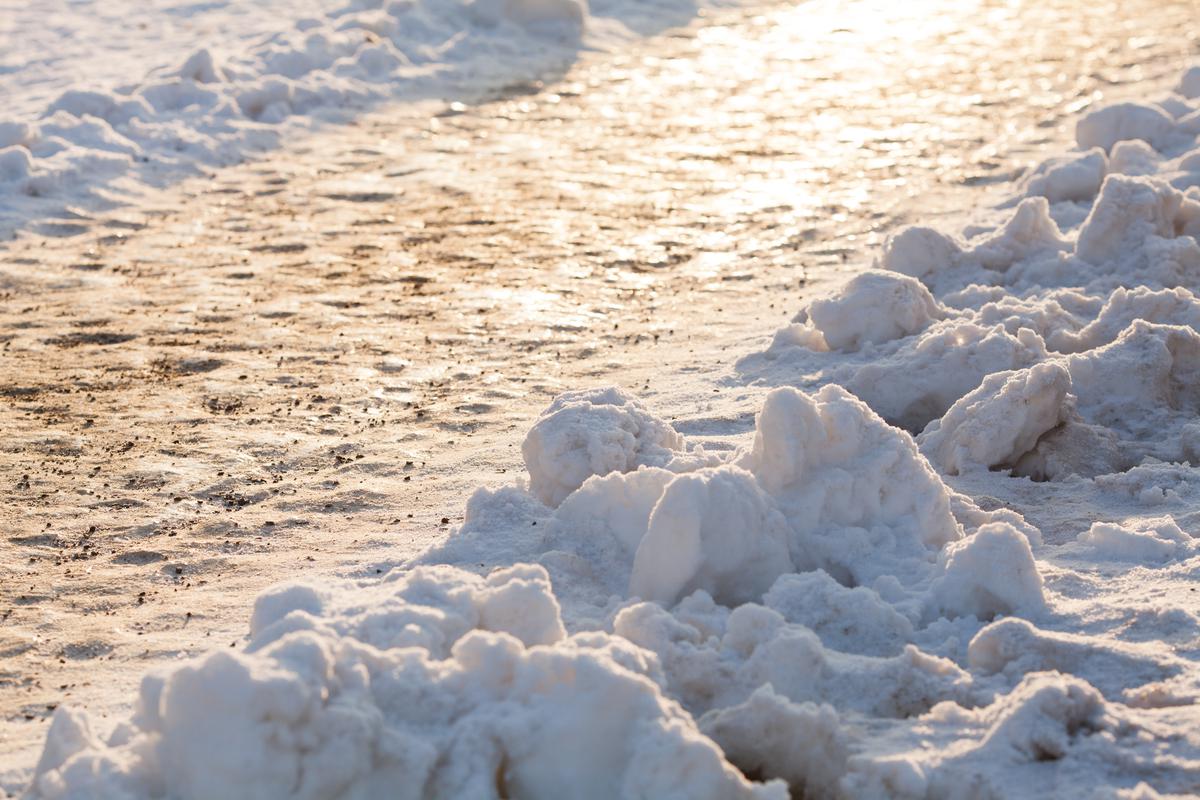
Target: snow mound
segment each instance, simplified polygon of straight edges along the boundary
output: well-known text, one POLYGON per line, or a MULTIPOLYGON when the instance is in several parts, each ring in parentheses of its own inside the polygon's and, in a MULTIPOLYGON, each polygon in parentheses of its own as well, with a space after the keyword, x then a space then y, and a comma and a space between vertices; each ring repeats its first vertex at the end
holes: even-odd
POLYGON ((277 591, 268 603, 273 622, 256 632, 246 653, 218 652, 144 681, 137 713, 105 743, 91 734, 86 717, 64 711, 56 715, 30 796, 38 798, 75 797, 190 798, 491 797, 570 797, 785 798, 782 784, 752 785, 736 771, 682 709, 663 695, 656 660, 624 639, 597 633, 565 637, 557 614, 524 618, 521 607, 557 608, 545 571, 529 567, 494 574, 486 580, 447 568, 418 570, 363 593, 358 586, 317 599, 304 588, 277 591))
POLYGON ((813 329, 819 332, 827 349, 850 351, 861 349, 865 345, 891 341, 921 331, 933 321, 942 317, 943 313, 926 288, 914 278, 893 273, 870 270, 853 277, 836 295, 812 301, 804 314, 813 329))
POLYGON ((736 467, 726 466, 680 476, 667 485, 649 517, 646 532, 635 552, 629 594, 669 606, 683 595, 702 589, 727 606, 759 598, 779 575, 792 571, 786 522, 751 474, 736 467))
POLYGON ((1107 106, 1087 113, 1076 123, 1076 142, 1082 148, 1100 147, 1107 152, 1117 143, 1126 140, 1142 140, 1159 150, 1166 147, 1175 131, 1174 118, 1160 107, 1155 105, 1127 102, 1107 106))
POLYGON ((911 226, 889 236, 885 242, 880 265, 883 269, 914 277, 919 278, 950 268, 962 255, 962 247, 951 238, 934 229, 920 226, 911 226))
POLYGON ((1166 517, 1138 521, 1128 527, 1114 523, 1097 522, 1076 538, 1078 542, 1088 547, 1100 558, 1132 561, 1143 564, 1151 564, 1194 555, 1200 551, 1200 542, 1181 529, 1174 519, 1166 517))
POLYGON ((929 284, 940 273, 952 270, 958 272, 966 268, 997 273, 1005 272, 1018 262, 1035 257, 1051 256, 1070 249, 1070 244, 1064 237, 1050 213, 1047 198, 1040 196, 1031 196, 1022 200, 1002 227, 973 241, 963 242, 932 229, 920 227, 909 227, 890 237, 885 243, 879 266, 883 269, 922 279, 929 284))
POLYGON ((970 642, 967 653, 967 662, 973 672, 986 675, 1001 674, 1015 683, 1027 674, 1038 672, 1056 672, 1075 675, 1084 678, 1112 699, 1121 699, 1141 687, 1159 683, 1178 673, 1178 664, 1161 663, 1144 651, 1140 652, 1128 645, 1108 643, 1095 637, 1041 630, 1024 619, 1009 618, 996 621, 981 630, 970 642))
POLYGON ((759 686, 770 685, 776 694, 793 702, 821 702, 837 709, 900 719, 929 710, 942 698, 952 697, 971 703, 978 693, 969 675, 949 660, 931 656, 910 645, 895 656, 877 657, 848 654, 827 648, 815 634, 804 626, 788 623, 778 612, 758 604, 746 604, 731 610, 714 604, 708 596, 700 593, 684 601, 673 615, 655 604, 638 604, 624 609, 614 618, 613 631, 658 656, 671 693, 695 714, 736 706, 748 700, 759 686))
POLYGON ((836 711, 830 706, 808 702, 796 703, 776 693, 771 684, 764 684, 743 703, 706 714, 700 721, 701 728, 722 748, 729 760, 745 773, 786 780, 794 797, 831 797, 840 777, 845 771, 853 743, 836 711))
POLYGON ((1192 291, 1182 286, 1158 291, 1143 286, 1130 289, 1118 287, 1108 297, 1098 315, 1078 331, 1063 330, 1049 341, 1054 349, 1060 352, 1076 353, 1099 348, 1116 340, 1135 320, 1200 329, 1200 301, 1192 291))
POLYGON ((624 0, 596 4, 595 15, 583 0, 359 0, 333 4, 319 0, 260 0, 240 3, 192 3, 165 10, 146 4, 124 3, 95 15, 86 10, 55 14, 49 27, 34 14, 20 14, 0 46, 14 55, 0 75, 0 92, 9 101, 0 115, 0 237, 66 209, 93 210, 164 184, 239 162, 321 125, 343 123, 384 101, 435 98, 470 100, 500 87, 557 73, 584 49, 614 49, 644 29, 677 24, 700 12, 701 4, 683 0, 649 3, 624 0), (45 30, 61 31, 49 60, 34 52, 22 34, 45 39, 45 30), (175 64, 162 65, 163 53, 177 53, 175 64))
MULTIPOLYGON (((1075 252, 1080 259, 1098 265, 1138 254, 1156 239, 1173 239, 1180 235, 1194 236, 1200 232, 1200 202, 1186 199, 1183 194, 1167 185, 1145 178, 1109 175, 1105 180, 1096 203, 1080 230, 1075 252)), ((1195 250, 1195 240, 1190 243, 1195 250)))
POLYGON ((948 491, 908 435, 888 425, 862 402, 839 387, 827 386, 811 397, 788 387, 769 393, 757 418, 753 447, 739 460, 773 497, 792 528, 791 559, 798 568, 823 568, 845 585, 868 585, 883 574, 895 575, 913 572, 900 580, 913 579, 931 553, 963 535, 950 510, 948 491))
POLYGON ((924 744, 915 752, 893 755, 861 755, 851 761, 851 770, 840 787, 850 796, 872 800, 876 798, 947 798, 1033 796, 1054 796, 1054 786, 1037 787, 1017 781, 1030 781, 1027 770, 1036 764, 1076 759, 1105 776, 1127 765, 1105 764, 1114 737, 1122 732, 1122 725, 1109 711, 1101 695, 1086 682, 1053 673, 1036 673, 1026 678, 1012 693, 981 709, 967 710, 949 702, 932 710, 922 721, 927 732, 924 744), (942 749, 949 739, 958 743, 953 750, 942 749))
POLYGON ((955 475, 973 466, 989 468, 1015 465, 1024 454, 1031 450, 1042 435, 1065 420, 1068 409, 1066 400, 1071 387, 1070 373, 1060 363, 1046 362, 1024 370, 999 372, 989 375, 978 388, 959 399, 942 418, 931 423, 918 439, 922 451, 943 473, 955 475))
POLYGON ((1200 96, 1200 66, 1192 66, 1184 72, 1178 85, 1178 93, 1189 99, 1194 99, 1200 96))
POLYGON ((999 615, 1017 614, 1028 617, 1036 617, 1046 610, 1043 583, 1027 538, 1011 525, 999 522, 983 525, 969 538, 951 544, 940 554, 944 572, 935 584, 934 592, 942 611, 955 616, 971 615, 980 619, 991 619, 999 615))
POLYGON ((1021 369, 1044 360, 1047 354, 1044 340, 1031 329, 1021 328, 1012 334, 1001 324, 986 326, 967 320, 955 319, 936 324, 918 336, 907 341, 896 351, 860 366, 850 365, 835 372, 838 381, 866 403, 890 423, 914 432, 922 431, 929 422, 942 416, 963 396, 977 388, 987 376, 997 371, 1021 369))
POLYGON ((1108 160, 1101 148, 1095 148, 1082 154, 1050 159, 1037 167, 1024 181, 1024 195, 1028 197, 1045 197, 1050 203, 1091 201, 1096 195, 1109 168, 1108 160))
POLYGON ((786 621, 812 629, 828 647, 848 653, 881 656, 898 654, 913 637, 914 626, 911 620, 899 612, 872 589, 861 586, 850 588, 838 583, 826 571, 817 571, 782 575, 763 596, 763 604, 781 614, 786 621))
POLYGON ((558 396, 543 413, 522 444, 522 452, 530 478, 531 491, 548 505, 556 506, 590 476, 629 471, 641 466, 665 466, 684 445, 682 437, 667 423, 649 414, 634 397, 615 387, 572 392, 558 396))

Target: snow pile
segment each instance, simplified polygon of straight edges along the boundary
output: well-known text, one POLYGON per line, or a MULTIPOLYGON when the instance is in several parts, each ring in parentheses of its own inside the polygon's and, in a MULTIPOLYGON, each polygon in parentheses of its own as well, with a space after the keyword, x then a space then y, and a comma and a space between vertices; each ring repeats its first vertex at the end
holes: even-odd
POLYGON ((0 237, 38 218, 61 216, 65 208, 107 207, 145 189, 239 161, 316 125, 347 120, 377 102, 391 99, 472 98, 509 83, 532 80, 563 70, 583 48, 614 48, 648 23, 676 22, 697 10, 690 1, 645 4, 630 0, 587 3, 582 0, 277 0, 250 3, 237 0, 155 10, 124 0, 90 10, 73 3, 54 14, 14 9, 14 22, 0 37, 0 92, 9 101, 0 119, 0 237), (56 57, 47 60, 38 48, 52 47, 56 57), (177 54, 169 64, 159 60, 165 52, 177 54))
MULTIPOLYGON (((752 445, 720 464, 708 459, 674 457, 669 470, 650 466, 631 471, 634 436, 630 431, 630 409, 637 411, 642 429, 659 433, 667 427, 635 406, 578 402, 580 397, 624 398, 610 389, 564 395, 552 404, 526 440, 527 452, 545 453, 539 428, 556 419, 552 430, 575 433, 567 441, 622 442, 613 471, 588 477, 577 490, 560 499, 562 483, 548 497, 535 459, 530 462, 530 490, 536 498, 559 500, 555 510, 520 491, 480 491, 470 501, 465 525, 427 560, 467 565, 538 560, 550 570, 560 593, 601 621, 630 596, 669 606, 700 590, 728 607, 761 599, 782 576, 819 570, 846 587, 870 587, 914 622, 930 614, 991 616, 1041 605, 1041 587, 1035 576, 995 590, 975 548, 995 548, 1024 568, 1032 563, 1027 537, 1007 520, 975 510, 972 527, 990 524, 1005 530, 999 545, 985 537, 964 539, 964 526, 952 512, 952 495, 906 433, 887 425, 860 400, 832 385, 811 396, 785 387, 769 393, 758 416, 752 445), (566 421, 557 419, 568 408, 573 412, 566 421)), ((571 463, 589 463, 573 443, 571 463)))
POLYGON ((1167 517, 1156 519, 1138 520, 1129 527, 1107 522, 1097 522, 1077 537, 1077 541, 1092 549, 1096 557, 1129 560, 1144 564, 1191 556, 1200 552, 1200 542, 1181 529, 1174 519, 1167 517))
POLYGON ((135 715, 102 743, 82 715, 65 711, 56 715, 32 791, 35 797, 156 797, 166 792, 175 798, 541 797, 786 798, 782 785, 752 785, 731 767, 685 712, 663 694, 657 661, 622 638, 598 633, 566 637, 545 571, 531 566, 495 572, 487 580, 450 568, 422 568, 370 587, 287 587, 262 596, 256 605, 250 645, 245 653, 218 652, 163 675, 145 678, 135 715))
POLYGON ((870 270, 853 277, 837 295, 816 300, 793 322, 802 323, 808 321, 827 349, 851 351, 860 349, 865 345, 891 341, 923 330, 934 320, 942 317, 943 313, 928 291, 919 281, 892 273, 870 270))
POLYGON ((791 383, 793 374, 809 374, 810 385, 836 383, 847 387, 888 421, 920 435, 921 447, 940 470, 952 476, 976 469, 1007 469, 1042 480, 1123 472, 1149 458, 1171 463, 1197 458, 1194 416, 1200 407, 1196 368, 1200 275, 1200 176, 1195 171, 1197 129, 1187 99, 1176 97, 1162 106, 1123 103, 1094 111, 1080 120, 1077 136, 1082 153, 1048 160, 1020 184, 1021 198, 1001 225, 966 240, 923 227, 907 228, 887 240, 878 265, 891 281, 872 271, 852 279, 832 296, 812 302, 793 324, 779 331, 770 350, 756 359, 759 374, 771 382, 791 383), (921 298, 919 303, 885 299, 904 286, 904 297, 921 298))
MULTIPOLYGON (((56 721, 35 781, 35 796, 49 798, 85 791, 151 796, 165 786, 177 796, 369 796, 403 773, 413 796, 582 796, 570 781, 583 781, 596 796, 779 796, 780 784, 751 785, 725 758, 732 751, 763 760, 764 773, 830 791, 842 769, 811 756, 783 764, 734 732, 759 729, 779 713, 816 725, 831 752, 852 740, 840 714, 902 720, 949 699, 974 707, 992 694, 951 660, 913 645, 922 626, 934 623, 967 632, 1000 614, 1039 615, 1046 602, 1027 538, 1008 521, 993 521, 967 532, 952 512, 952 495, 905 434, 839 387, 828 387, 814 396, 783 388, 768 394, 751 445, 713 466, 710 458, 674 459, 673 471, 654 466, 629 469, 642 449, 666 459, 683 440, 625 394, 609 388, 559 397, 534 427, 526 454, 551 455, 593 473, 552 508, 538 499, 540 474, 531 469, 530 490, 482 491, 471 499, 467 524, 425 560, 477 565, 521 560, 481 578, 448 565, 398 570, 381 583, 343 588, 281 587, 258 599, 246 653, 218 653, 146 680, 136 714, 101 741, 85 717, 64 710, 56 721), (622 457, 594 462, 596 451, 622 457)), ((975 507, 971 521, 992 518, 975 507)), ((793 752, 790 732, 780 752, 793 752)))
POLYGON ((1088 796, 1118 796, 1112 787, 1128 784, 1131 778, 1143 777, 1185 792, 1188 785, 1155 773, 1158 760, 1172 757, 1147 746, 1143 737, 1154 736, 1129 710, 1107 704, 1096 690, 1083 681, 1055 673, 1033 673, 1006 697, 982 709, 965 709, 953 703, 941 704, 920 720, 925 740, 913 751, 871 753, 855 758, 841 786, 845 796, 865 799, 882 798, 1070 797, 1081 791, 1088 796))

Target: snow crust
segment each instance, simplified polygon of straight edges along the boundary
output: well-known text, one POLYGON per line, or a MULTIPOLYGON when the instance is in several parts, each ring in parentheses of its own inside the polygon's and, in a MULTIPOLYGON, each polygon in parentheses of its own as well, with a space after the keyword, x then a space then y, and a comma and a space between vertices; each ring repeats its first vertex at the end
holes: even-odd
POLYGON ((731 450, 705 452, 628 394, 613 387, 568 393, 553 401, 524 442, 528 483, 474 492, 463 524, 445 543, 381 580, 338 586, 283 586, 259 598, 245 650, 215 653, 145 679, 136 713, 103 736, 80 711, 57 711, 31 797, 685 797, 988 798, 1188 796, 1199 786, 1200 604, 1191 592, 1200 563, 1200 431, 1199 234, 1196 133, 1186 109, 1196 82, 1192 70, 1173 99, 1094 110, 1079 122, 1077 151, 1030 171, 992 228, 964 238, 917 226, 892 236, 874 268, 806 306, 768 349, 738 363, 743 379, 768 386, 750 432, 731 450))

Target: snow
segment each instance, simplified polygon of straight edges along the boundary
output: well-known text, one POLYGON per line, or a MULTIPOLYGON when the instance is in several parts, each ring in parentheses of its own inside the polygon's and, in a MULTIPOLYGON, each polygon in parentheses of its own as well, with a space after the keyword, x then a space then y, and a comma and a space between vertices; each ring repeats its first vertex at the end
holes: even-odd
POLYGON ((870 270, 853 277, 838 294, 814 300, 795 322, 802 323, 807 319, 829 349, 848 351, 860 350, 864 345, 892 341, 923 330, 934 320, 942 317, 943 313, 926 288, 916 279, 887 272, 870 270))
POLYGON ((663 695, 658 662, 623 638, 605 634, 565 635, 545 570, 526 565, 494 573, 486 580, 450 567, 418 569, 363 591, 363 587, 280 590, 260 599, 247 652, 220 652, 143 683, 137 714, 105 746, 98 743, 85 718, 65 712, 55 720, 34 790, 40 797, 123 796, 156 793, 169 775, 171 794, 180 797, 491 797, 502 796, 786 798, 783 784, 752 785, 734 770, 677 704, 663 695))
POLYGON ((1165 111, 1157 106, 1130 102, 1108 106, 1088 113, 1079 120, 1076 127, 1076 141, 1083 148, 1099 147, 1106 151, 1111 150, 1119 141, 1142 140, 1159 150, 1164 147, 1176 132, 1173 118, 1165 111))
POLYGON ((522 452, 529 475, 531 492, 548 505, 556 506, 593 475, 606 475, 611 472, 628 472, 640 466, 666 466, 671 460, 674 451, 683 450, 683 438, 667 424, 647 413, 636 399, 617 387, 609 388, 571 392, 559 396, 530 430, 522 445, 522 452))
POLYGON ((5 10, 0 28, 0 92, 7 100, 0 122, 0 237, 42 220, 64 219, 126 202, 151 188, 237 162, 331 122, 344 122, 383 100, 434 98, 469 101, 510 84, 533 81, 560 72, 583 49, 615 49, 638 34, 697 12, 691 2, 640 3, 627 0, 587 3, 577 0, 296 0, 141 3, 57 0, 5 10))
MULTIPOLYGON (((875 267, 807 306, 763 351, 742 359, 737 377, 764 387, 752 428, 728 451, 706 452, 626 391, 611 387, 563 393, 536 420, 522 447, 528 480, 471 495, 464 523, 445 543, 376 581, 274 588, 256 603, 248 648, 218 652, 146 677, 135 713, 104 736, 78 711, 59 709, 34 779, 32 797, 772 797, 938 798, 1184 795, 1200 782, 1196 599, 1200 434, 1200 310, 1200 197, 1190 170, 1200 152, 1187 108, 1197 83, 1193 69, 1164 104, 1125 103, 1090 112, 1077 125, 1077 151, 1036 167, 992 220, 962 236, 914 226, 889 239, 875 267)), ((574 3, 496 3, 469 10, 479 24, 571 28, 582 18, 574 3)), ((252 99, 262 116, 290 113, 296 89, 278 81, 252 99)), ((137 108, 78 95, 70 103, 136 121, 137 108)), ((202 58, 193 75, 215 74, 202 58)))
POLYGON ((960 398, 941 419, 931 422, 918 439, 923 452, 943 473, 954 475, 972 467, 1016 466, 1022 457, 1032 449, 1043 435, 1063 422, 1067 411, 1065 401, 1071 386, 1070 373, 1059 363, 1043 363, 1024 370, 996 372, 988 376, 976 389, 960 398))

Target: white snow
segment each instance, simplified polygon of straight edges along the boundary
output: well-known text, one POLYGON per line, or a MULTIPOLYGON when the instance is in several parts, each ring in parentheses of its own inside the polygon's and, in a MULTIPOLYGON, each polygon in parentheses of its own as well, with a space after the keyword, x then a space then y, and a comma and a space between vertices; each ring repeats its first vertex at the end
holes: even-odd
POLYGON ((329 122, 343 122, 380 101, 436 98, 469 101, 507 85, 554 75, 575 59, 581 48, 615 49, 637 35, 696 12, 696 4, 679 0, 651 4, 625 0, 525 0, 289 0, 141 3, 130 0, 51 0, 47 3, 16 3, 0 9, 0 94, 6 101, 0 116, 0 238, 41 219, 69 220, 126 201, 150 188, 243 160, 329 122))
POLYGON ((941 419, 931 422, 918 439, 923 452, 945 474, 956 475, 974 465, 985 467, 1016 466, 1020 459, 1033 448, 1043 435, 1064 421, 1067 410, 1065 403, 1071 384, 1070 372, 1058 363, 1043 363, 1024 370, 996 372, 988 376, 978 388, 960 398, 941 419))
MULTIPOLYGON (((336 586, 284 586, 258 600, 246 650, 216 653, 146 678, 136 713, 103 736, 81 712, 59 709, 35 778, 32 797, 713 797, 1010 798, 1190 795, 1200 783, 1197 569, 1200 528, 1200 335, 1196 329, 1200 283, 1200 193, 1190 172, 1200 152, 1186 106, 1196 84, 1194 70, 1162 105, 1129 103, 1091 112, 1078 125, 1079 150, 1033 170, 994 224, 962 237, 914 227, 889 239, 876 267, 813 303, 762 352, 739 362, 740 379, 767 387, 753 426, 729 451, 704 452, 623 390, 608 388, 563 394, 544 412, 523 444, 529 482, 472 495, 464 524, 441 546, 379 580, 336 586)), ((472 13, 540 16, 547 4, 497 4, 472 13)), ((574 11, 557 5, 553 19, 574 24, 574 11)))
POLYGON ((370 587, 287 588, 259 599, 247 653, 221 652, 144 682, 136 714, 103 746, 83 716, 64 711, 54 722, 33 790, 40 798, 149 796, 169 787, 171 796, 239 798, 290 797, 545 797, 784 798, 783 785, 751 785, 731 767, 678 704, 664 696, 658 661, 621 637, 604 634, 565 635, 544 569, 525 566, 494 573, 486 580, 452 568, 422 568, 370 587))
POLYGON ((683 449, 683 438, 667 424, 647 413, 636 399, 615 386, 597 390, 570 392, 559 396, 543 414, 522 443, 522 452, 529 475, 531 492, 548 505, 556 506, 592 475, 606 475, 611 472, 628 472, 640 466, 667 466, 674 452, 683 449))
POLYGON ((887 342, 924 330, 933 320, 942 318, 943 312, 925 287, 916 279, 888 272, 870 270, 853 277, 837 295, 816 299, 794 322, 801 323, 807 321, 819 333, 828 349, 852 351, 861 349, 865 345, 887 342))

